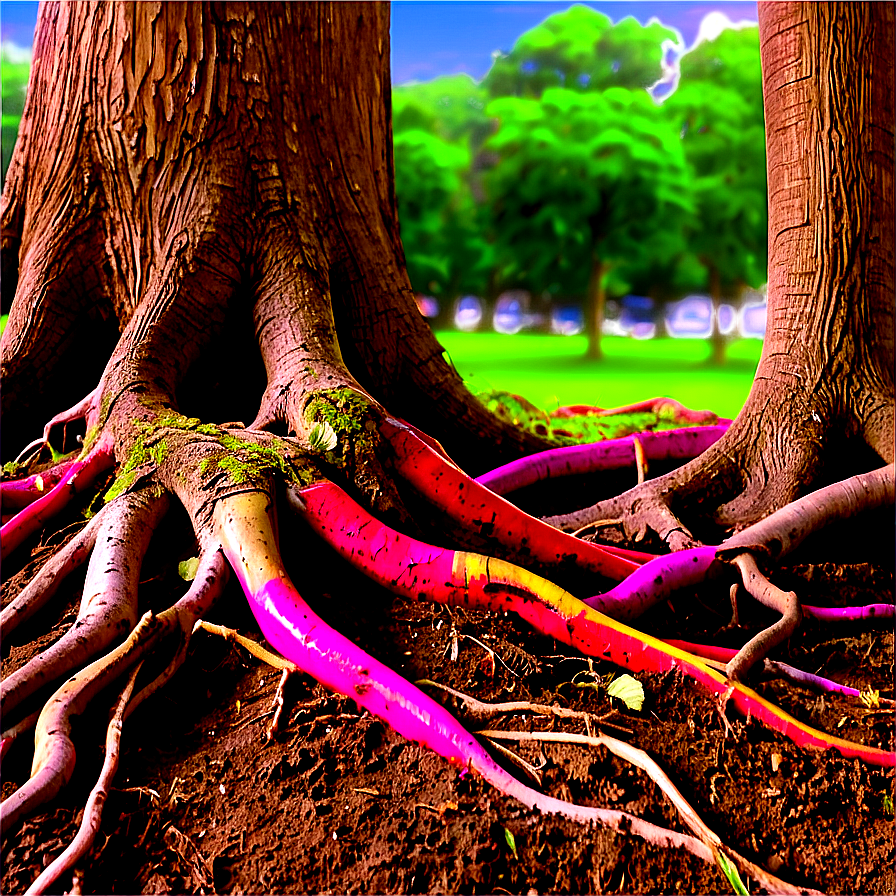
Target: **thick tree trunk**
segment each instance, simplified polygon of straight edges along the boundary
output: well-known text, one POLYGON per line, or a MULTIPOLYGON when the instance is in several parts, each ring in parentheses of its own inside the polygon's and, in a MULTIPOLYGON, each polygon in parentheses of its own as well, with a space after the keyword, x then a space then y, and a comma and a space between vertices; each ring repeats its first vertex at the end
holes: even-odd
POLYGON ((814 3, 760 3, 764 99, 766 115, 769 204, 769 312, 763 352, 749 398, 727 441, 713 456, 720 461, 733 447, 742 461, 742 491, 724 516, 733 521, 760 517, 810 489, 825 460, 832 459, 847 474, 851 451, 833 459, 824 448, 851 440, 863 441, 887 463, 894 458, 894 204, 893 185, 894 97, 893 93, 894 19, 892 4, 814 3))
POLYGON ((140 357, 141 375, 161 382, 171 397, 194 383, 190 412, 207 420, 251 416, 246 370, 262 370, 250 323, 254 316, 270 387, 308 364, 339 364, 332 352, 314 351, 340 331, 342 351, 353 375, 396 413, 414 418, 461 455, 481 436, 495 449, 491 459, 535 449, 538 440, 496 423, 467 393, 416 309, 403 264, 393 197, 387 4, 298 4, 48 4, 41 8, 29 96, 3 199, 4 294, 17 287, 3 346, 5 440, 25 442, 47 408, 34 408, 33 399, 51 393, 63 409, 95 385, 122 329, 118 355, 140 357), (265 302, 276 294, 308 320, 272 329, 265 302), (211 361, 237 375, 201 374, 211 361), (230 399, 214 406, 208 383, 230 399), (302 330, 298 355, 289 341, 302 330), (467 426, 474 438, 456 436, 467 426))
POLYGON ((593 258, 586 298, 586 332, 588 337, 587 358, 594 360, 602 360, 604 356, 602 350, 601 343, 606 301, 604 279, 607 269, 606 264, 599 258, 593 258))
POLYGON ((810 489, 827 460, 844 475, 852 472, 849 459, 864 457, 861 451, 838 452, 836 445, 863 441, 887 463, 894 459, 894 157, 894 13, 892 4, 816 3, 760 3, 759 11, 767 140, 769 207, 769 308, 763 351, 751 393, 728 437, 703 463, 714 489, 740 492, 721 517, 735 524, 761 517, 810 489), (741 461, 732 471, 724 456, 732 452, 741 461))
POLYGON ((700 457, 668 475, 555 522, 575 529, 594 519, 623 518, 630 533, 652 528, 673 548, 694 543, 680 520, 692 520, 703 538, 718 538, 719 532, 700 527, 709 515, 726 528, 741 527, 764 517, 816 487, 820 479, 840 479, 894 458, 894 6, 887 3, 770 2, 759 5, 767 142, 769 205, 769 263, 768 322, 761 360, 746 404, 724 437, 700 457))

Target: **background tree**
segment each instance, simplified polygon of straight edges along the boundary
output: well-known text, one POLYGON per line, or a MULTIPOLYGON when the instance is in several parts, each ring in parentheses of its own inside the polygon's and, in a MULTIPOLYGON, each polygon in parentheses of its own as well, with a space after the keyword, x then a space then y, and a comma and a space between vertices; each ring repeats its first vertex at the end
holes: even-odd
POLYGON ((0 49, 0 79, 2 79, 2 179, 5 179, 23 110, 30 67, 30 63, 26 60, 12 58, 5 46, 0 49))
POLYGON ((417 82, 394 86, 392 92, 393 130, 395 134, 411 130, 422 130, 452 144, 462 144, 474 151, 478 149, 492 130, 492 122, 485 112, 485 106, 489 98, 482 85, 465 73, 439 77, 427 82, 417 82))
MULTIPOLYGON (((703 41, 680 60, 681 76, 677 89, 662 105, 673 124, 680 126, 686 160, 691 171, 695 213, 689 222, 688 246, 704 266, 716 323, 724 289, 729 295, 746 285, 757 289, 767 280, 767 198, 764 126, 758 28, 727 29, 712 41, 703 41)), ((716 324, 713 336, 713 361, 719 365, 725 358, 725 339, 716 324)))
POLYGON ((474 169, 473 159, 492 128, 492 122, 484 112, 485 96, 482 88, 467 75, 456 75, 418 84, 404 85, 393 89, 393 121, 396 188, 401 236, 410 279, 415 289, 450 299, 463 292, 482 293, 483 284, 490 280, 493 265, 492 250, 486 234, 487 213, 482 201, 481 175, 474 169))
POLYGON ((550 87, 539 100, 506 98, 493 101, 486 110, 498 118, 501 126, 485 146, 497 153, 497 162, 487 175, 486 189, 495 222, 496 253, 504 276, 534 289, 584 296, 589 358, 601 358, 600 337, 604 314, 607 271, 624 261, 631 269, 648 260, 668 258, 681 249, 681 240, 690 206, 689 185, 679 135, 662 118, 650 97, 644 92, 613 88, 601 92, 583 93, 550 87))
POLYGON ((615 24, 606 16, 589 7, 575 4, 566 11, 554 14, 519 38, 509 54, 497 56, 482 84, 492 97, 539 98, 547 88, 560 87, 574 91, 593 92, 615 87, 631 89, 646 89, 662 79, 665 44, 676 42, 676 33, 656 22, 643 26, 630 16, 615 24))
POLYGON ((409 279, 416 290, 450 299, 463 292, 481 292, 482 284, 488 281, 492 269, 491 247, 485 238, 483 224, 484 208, 474 202, 469 183, 471 161, 469 150, 462 145, 453 145, 423 130, 396 131, 394 143, 399 220, 409 279))

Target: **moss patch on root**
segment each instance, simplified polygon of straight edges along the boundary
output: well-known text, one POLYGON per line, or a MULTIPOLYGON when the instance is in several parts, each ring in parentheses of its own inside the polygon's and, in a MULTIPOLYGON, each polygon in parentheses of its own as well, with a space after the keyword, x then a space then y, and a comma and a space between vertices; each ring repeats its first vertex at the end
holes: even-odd
POLYGON ((312 433, 326 425, 332 428, 344 453, 347 445, 351 444, 355 450, 364 446, 364 441, 371 441, 370 434, 375 427, 372 413, 373 408, 369 399, 350 388, 317 391, 305 407, 304 414, 305 420, 312 428, 312 433))
MULTIPOLYGON (((233 435, 212 424, 204 424, 197 418, 188 418, 172 412, 164 412, 156 415, 153 421, 139 421, 135 423, 138 433, 130 453, 120 468, 113 484, 104 497, 106 504, 133 486, 141 470, 158 469, 171 452, 170 438, 173 433, 194 432, 204 443, 214 443, 213 455, 203 457, 198 464, 198 475, 204 477, 218 469, 224 472, 235 485, 265 481, 273 476, 279 476, 299 486, 308 485, 316 476, 296 459, 296 448, 273 436, 264 444, 233 435)), ((185 477, 187 472, 182 471, 177 474, 185 477)))

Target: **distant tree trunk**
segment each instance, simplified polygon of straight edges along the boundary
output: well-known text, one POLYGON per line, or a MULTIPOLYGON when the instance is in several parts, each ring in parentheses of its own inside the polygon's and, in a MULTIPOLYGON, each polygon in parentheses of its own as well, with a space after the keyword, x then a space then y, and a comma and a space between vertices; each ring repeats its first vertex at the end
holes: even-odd
POLYGON ((604 279, 609 266, 599 258, 593 258, 587 290, 585 312, 586 333, 588 337, 587 358, 594 360, 600 360, 604 357, 601 345, 602 331, 605 314, 606 299, 604 279))
POLYGON ((673 548, 688 546, 693 540, 679 520, 695 519, 702 526, 709 515, 726 530, 755 522, 832 478, 843 478, 894 460, 894 207, 894 6, 890 3, 767 2, 759 5, 769 196, 769 264, 767 329, 757 372, 747 401, 725 436, 695 460, 674 471, 563 520, 575 528, 595 519, 625 517, 628 532, 652 528, 673 548))
POLYGON ((707 265, 709 274, 712 309, 712 331, 710 339, 712 349, 711 364, 718 367, 725 363, 726 355, 727 338, 721 332, 719 318, 722 297, 721 292, 721 280, 719 270, 715 264, 710 261, 707 265))

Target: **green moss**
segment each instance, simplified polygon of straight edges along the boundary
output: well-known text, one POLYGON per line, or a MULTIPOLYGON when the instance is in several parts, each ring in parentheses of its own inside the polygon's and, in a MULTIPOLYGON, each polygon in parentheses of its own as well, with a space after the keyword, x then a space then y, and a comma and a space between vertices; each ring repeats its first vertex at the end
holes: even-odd
POLYGON ((311 424, 324 422, 329 423, 337 434, 349 437, 362 434, 364 430, 364 420, 368 417, 370 410, 370 401, 351 388, 318 391, 307 405, 304 412, 306 421, 311 424))
MULTIPOLYGON (((170 452, 170 446, 164 435, 172 430, 194 433, 216 443, 220 450, 219 456, 203 457, 198 464, 198 472, 200 479, 216 469, 224 470, 234 484, 242 484, 264 480, 276 474, 299 485, 305 485, 314 480, 314 474, 292 460, 293 447, 279 439, 273 438, 266 444, 259 444, 236 437, 211 424, 203 424, 198 418, 188 418, 172 412, 164 412, 157 415, 154 422, 137 422, 138 434, 128 457, 120 469, 114 483, 105 496, 105 501, 109 502, 132 487, 137 479, 138 471, 145 467, 157 468, 163 464, 170 452)), ((186 481, 188 471, 179 469, 175 475, 186 481)))
POLYGON ((112 404, 112 395, 109 393, 104 393, 101 399, 99 418, 98 422, 89 428, 85 434, 83 441, 79 459, 83 460, 94 446, 104 427, 112 404))
POLYGON ((129 455, 120 468, 112 485, 103 498, 106 503, 110 502, 133 486, 137 478, 138 470, 152 463, 156 467, 163 462, 168 452, 168 448, 163 439, 154 440, 153 436, 157 434, 157 427, 151 424, 143 422, 137 422, 139 433, 129 455))
POLYGON ((319 438, 314 440, 321 446, 329 446, 331 439, 322 437, 327 433, 324 424, 329 424, 336 436, 336 445, 328 450, 345 452, 350 444, 353 454, 375 450, 376 435, 375 414, 369 399, 350 388, 317 391, 307 404, 304 413, 305 419, 311 426, 312 433, 319 438))
MULTIPOLYGON (((621 438, 638 432, 666 430, 702 424, 692 422, 681 416, 674 404, 660 404, 656 411, 650 411, 604 415, 584 414, 567 417, 552 417, 519 396, 497 390, 480 394, 478 398, 492 413, 514 425, 555 441, 559 444, 581 444, 604 440, 621 438)), ((715 422, 711 417, 703 425, 715 422)))

